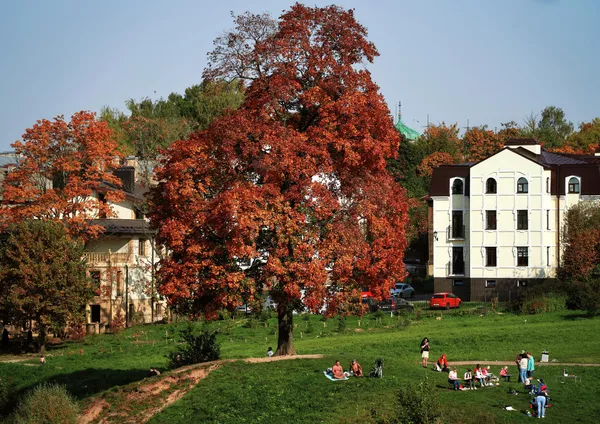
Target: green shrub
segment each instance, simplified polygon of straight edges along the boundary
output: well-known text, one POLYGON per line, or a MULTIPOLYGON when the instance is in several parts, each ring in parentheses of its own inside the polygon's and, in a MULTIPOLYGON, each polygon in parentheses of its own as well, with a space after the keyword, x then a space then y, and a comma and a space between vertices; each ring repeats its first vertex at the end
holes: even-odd
POLYGON ((308 334, 313 333, 314 331, 314 324, 309 320, 306 321, 306 326, 304 330, 305 333, 308 334))
POLYGON ((398 397, 395 416, 391 418, 380 417, 376 417, 378 424, 436 424, 442 422, 442 409, 437 397, 437 392, 434 386, 429 382, 427 376, 425 379, 418 383, 411 383, 401 388, 398 397))
POLYGON ((384 317, 386 314, 381 310, 379 309, 372 314, 372 318, 377 319, 375 320, 380 319, 384 317))
POLYGON ((577 281, 573 281, 565 283, 568 287, 568 295, 566 303, 569 309, 578 309, 587 311, 591 316, 600 314, 600 279, 596 278, 584 278, 577 281))
POLYGON ((205 362, 219 359, 220 355, 220 346, 216 340, 216 332, 210 332, 205 330, 199 335, 194 334, 192 325, 188 324, 186 328, 180 332, 181 337, 184 344, 176 350, 166 355, 169 359, 171 368, 181 367, 180 366, 205 362))
POLYGON ((256 328, 257 326, 256 320, 253 318, 249 318, 243 325, 243 327, 248 328, 256 328))
POLYGON ((78 415, 78 406, 76 400, 66 390, 64 386, 42 383, 26 394, 22 401, 18 405, 13 418, 15 424, 59 424, 76 423, 78 415))

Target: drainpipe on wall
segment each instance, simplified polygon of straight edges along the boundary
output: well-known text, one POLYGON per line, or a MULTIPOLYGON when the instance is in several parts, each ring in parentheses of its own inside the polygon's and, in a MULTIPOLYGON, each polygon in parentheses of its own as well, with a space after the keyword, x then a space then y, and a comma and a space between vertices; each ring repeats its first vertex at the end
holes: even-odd
POLYGON ((128 291, 129 279, 129 268, 127 264, 125 266, 126 273, 125 280, 126 284, 125 293, 125 299, 126 319, 126 327, 130 327, 130 319, 129 312, 128 297, 129 289, 128 291))

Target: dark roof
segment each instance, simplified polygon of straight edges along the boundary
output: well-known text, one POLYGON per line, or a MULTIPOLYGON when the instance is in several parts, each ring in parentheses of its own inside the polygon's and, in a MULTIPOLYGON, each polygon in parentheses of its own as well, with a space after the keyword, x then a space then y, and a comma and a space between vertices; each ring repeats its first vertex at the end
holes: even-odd
POLYGON ((584 164, 588 163, 588 162, 577 157, 579 155, 573 155, 559 154, 550 152, 543 150, 540 156, 541 156, 543 162, 549 165, 571 165, 584 164))
POLYGON ((515 138, 507 140, 504 144, 505 146, 526 145, 539 145, 540 143, 536 140, 532 138, 515 138))
POLYGON ((150 235, 155 234, 155 230, 151 228, 149 223, 145 220, 141 219, 138 220, 134 219, 97 219, 91 221, 91 224, 96 225, 100 225, 105 228, 103 235, 132 234, 146 234, 150 235))
MULTIPOLYGON (((565 192, 565 182, 564 178, 570 175, 576 175, 581 177, 581 195, 595 195, 600 194, 600 157, 596 156, 555 153, 542 150, 540 155, 536 154, 528 149, 520 147, 505 147, 502 151, 507 149, 545 168, 552 170, 551 191, 553 195, 565 192)), ((466 177, 465 195, 469 195, 470 188, 469 183, 470 167, 481 162, 469 162, 455 165, 444 165, 434 169, 431 180, 429 196, 449 196, 449 180, 454 177, 466 177)), ((505 144, 510 145, 533 145, 538 143, 533 139, 513 139, 505 144)))
POLYGON ((469 181, 470 165, 462 164, 457 165, 443 165, 433 169, 432 179, 431 179, 429 195, 432 196, 449 196, 449 179, 455 177, 464 177, 466 182, 465 187, 465 195, 469 195, 469 181))

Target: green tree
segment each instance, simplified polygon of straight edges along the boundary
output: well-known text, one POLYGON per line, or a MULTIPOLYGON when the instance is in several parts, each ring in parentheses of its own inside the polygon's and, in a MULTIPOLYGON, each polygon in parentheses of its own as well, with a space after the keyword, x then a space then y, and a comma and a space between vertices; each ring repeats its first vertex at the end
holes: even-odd
POLYGON ((566 120, 564 112, 561 108, 554 106, 547 106, 541 113, 539 120, 537 115, 531 114, 525 120, 526 124, 522 132, 526 136, 535 138, 542 142, 545 148, 550 149, 560 148, 565 142, 568 136, 572 133, 574 128, 572 123, 566 120))
POLYGON ((84 247, 82 242, 70 237, 61 223, 38 220, 29 220, 10 226, 7 237, 0 248, 0 310, 3 322, 20 323, 27 320, 35 320, 39 328, 40 343, 44 345, 48 327, 62 328, 70 321, 77 321, 84 318, 85 305, 94 295, 90 281, 86 276, 86 267, 83 259, 84 247))

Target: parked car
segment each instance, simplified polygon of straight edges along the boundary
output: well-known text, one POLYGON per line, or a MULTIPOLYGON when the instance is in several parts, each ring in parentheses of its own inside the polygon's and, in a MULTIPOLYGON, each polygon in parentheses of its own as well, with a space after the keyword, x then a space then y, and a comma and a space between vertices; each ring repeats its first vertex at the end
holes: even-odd
POLYGON ((405 298, 412 297, 414 293, 414 288, 409 284, 401 283, 397 283, 393 289, 391 290, 391 294, 396 297, 403 298, 405 298))
POLYGON ((461 299, 451 293, 435 293, 430 300, 430 309, 439 308, 443 308, 447 309, 454 308, 458 308, 461 303, 461 299))
POLYGON ((368 288, 362 288, 361 297, 363 299, 369 299, 373 298, 373 294, 370 292, 368 288))
POLYGON ((414 309, 413 304, 403 299, 398 299, 393 297, 393 296, 380 302, 373 298, 366 298, 361 301, 368 306, 370 312, 375 312, 378 310, 389 312, 410 311, 411 313, 414 309))

